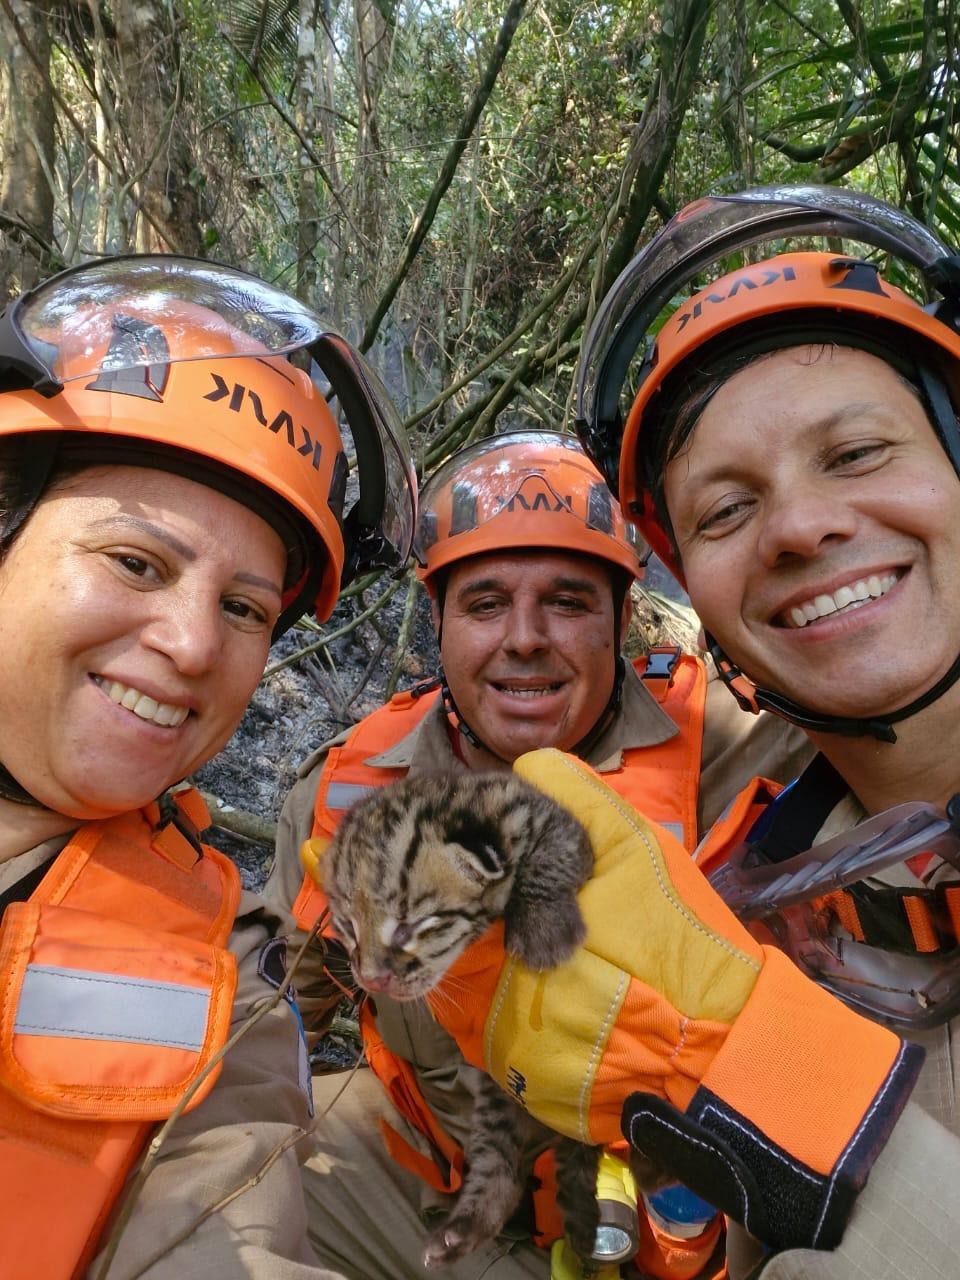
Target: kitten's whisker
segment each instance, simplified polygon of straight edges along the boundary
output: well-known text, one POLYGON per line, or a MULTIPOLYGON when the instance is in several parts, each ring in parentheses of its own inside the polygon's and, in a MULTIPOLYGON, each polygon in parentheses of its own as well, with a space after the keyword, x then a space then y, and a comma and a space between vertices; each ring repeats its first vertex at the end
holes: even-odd
POLYGON ((461 994, 471 994, 474 989, 469 983, 459 978, 448 977, 443 981, 442 985, 434 989, 444 994, 451 995, 454 993, 461 994))
POLYGON ((464 1007, 463 1003, 456 1000, 453 993, 445 987, 443 988, 435 988, 432 994, 434 1006, 442 1011, 448 1009, 452 1009, 458 1012, 462 1012, 464 1007))

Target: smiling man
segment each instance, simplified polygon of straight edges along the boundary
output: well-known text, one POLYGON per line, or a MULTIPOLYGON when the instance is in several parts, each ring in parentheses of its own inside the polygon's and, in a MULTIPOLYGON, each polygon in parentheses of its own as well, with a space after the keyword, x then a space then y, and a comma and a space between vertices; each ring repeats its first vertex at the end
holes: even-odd
POLYGON ((819 754, 784 793, 759 779, 737 797, 698 851, 697 862, 761 941, 785 951, 801 972, 783 966, 760 1004, 748 1000, 732 1020, 734 1039, 756 1033, 750 1055, 728 1054, 684 1112, 638 1092, 626 1101, 622 1124, 651 1158, 669 1149, 672 1168, 762 1239, 765 1249, 733 1229, 729 1275, 779 1280, 865 1280, 876 1275, 923 1280, 960 1274, 955 1188, 960 1174, 960 856, 954 799, 960 791, 956 732, 960 707, 960 259, 905 213, 871 198, 830 188, 772 188, 701 200, 681 211, 627 268, 604 303, 581 360, 578 430, 631 518, 688 589, 726 682, 744 709, 770 709, 804 729, 819 754), (926 1058, 910 1103, 910 1073, 873 1087, 885 1064, 877 1034, 850 1010, 897 1032, 901 1060, 926 1058), (620 418, 619 396, 634 354, 632 408, 620 418), (716 1159, 720 1134, 724 1171, 734 1170, 738 1188, 725 1195, 716 1159), (840 1097, 857 1099, 841 1122, 829 1107, 840 1097), (810 251, 811 236, 829 236, 829 252, 810 251), (801 238, 803 252, 782 252, 787 234, 801 238), (667 302, 683 298, 662 322, 667 302))
POLYGON ((494 768, 543 743, 575 745, 585 740, 594 727, 606 723, 611 691, 620 686, 616 635, 625 631, 630 619, 629 575, 624 571, 615 589, 607 562, 568 553, 545 551, 480 555, 450 568, 446 583, 441 634, 441 654, 448 687, 458 689, 457 708, 463 724, 483 726, 482 745, 464 734, 460 751, 469 767, 494 768))
MULTIPOLYGON (((547 432, 515 432, 494 437, 454 455, 429 481, 422 494, 416 550, 421 578, 430 596, 442 664, 438 679, 425 687, 398 696, 306 762, 281 816, 277 854, 266 895, 293 909, 301 929, 309 929, 324 901, 299 864, 299 847, 308 836, 331 835, 345 810, 365 793, 400 777, 469 769, 508 769, 519 755, 539 747, 557 747, 586 759, 629 803, 657 817, 691 850, 734 790, 756 772, 789 779, 806 758, 802 735, 770 717, 742 717, 699 660, 670 649, 629 664, 620 647, 631 617, 631 585, 642 573, 642 545, 626 526, 601 477, 573 437, 547 432)), ((321 1149, 303 1170, 314 1247, 350 1277, 386 1280, 419 1273, 427 1231, 422 1222, 458 1184, 475 1076, 450 1038, 420 1006, 378 997, 375 1017, 368 1002, 362 1026, 371 1073, 361 1073, 320 1127, 321 1149)), ((535 1232, 545 1244, 557 1235, 557 1215, 549 1189, 527 1202, 512 1237, 455 1264, 444 1272, 457 1280, 550 1275, 550 1255, 530 1241, 535 1232)), ((337 996, 317 948, 297 973, 298 1000, 309 1029, 320 1029, 337 996)), ((711 1224, 699 1239, 671 1241, 677 1275, 693 1276, 714 1250, 720 1224, 711 1224)), ((332 1077, 314 1080, 319 1104, 339 1090, 342 1080, 332 1077)), ((654 1228, 646 1223, 645 1248, 660 1254, 654 1228)), ((536 1177, 548 1188, 550 1171, 539 1164, 536 1177)))

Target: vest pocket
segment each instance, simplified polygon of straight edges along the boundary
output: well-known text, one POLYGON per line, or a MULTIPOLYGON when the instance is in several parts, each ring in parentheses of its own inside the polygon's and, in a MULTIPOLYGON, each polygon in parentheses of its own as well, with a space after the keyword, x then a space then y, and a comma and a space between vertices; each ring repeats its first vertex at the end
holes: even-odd
MULTIPOLYGON (((49 1114, 92 1119, 152 1121, 164 1119, 200 1075, 228 1036, 237 979, 233 954, 211 944, 121 922, 84 911, 32 901, 9 906, 0 925, 0 974, 5 975, 0 995, 0 1084, 27 1104, 49 1114)), ((195 1106, 209 1092, 219 1071, 219 1063, 203 1082, 189 1106, 195 1106)))

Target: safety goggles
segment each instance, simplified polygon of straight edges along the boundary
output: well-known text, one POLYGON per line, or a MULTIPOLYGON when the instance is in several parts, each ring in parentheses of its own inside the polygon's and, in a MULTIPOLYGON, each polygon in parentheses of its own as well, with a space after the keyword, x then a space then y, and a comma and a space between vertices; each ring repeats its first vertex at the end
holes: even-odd
MULTIPOLYGON (((863 1014, 906 1033, 942 1024, 960 1010, 960 947, 957 942, 960 918, 960 794, 943 809, 923 803, 902 804, 785 861, 773 863, 764 860, 753 843, 743 842, 707 877, 722 898, 757 937, 771 939, 813 979, 863 1014), (949 904, 950 925, 944 931, 954 944, 942 954, 916 954, 859 940, 838 927, 835 895, 919 854, 929 855, 923 879, 928 883, 945 863, 958 874, 929 897, 949 904)), ((899 890, 887 891, 887 904, 898 897, 899 890)))

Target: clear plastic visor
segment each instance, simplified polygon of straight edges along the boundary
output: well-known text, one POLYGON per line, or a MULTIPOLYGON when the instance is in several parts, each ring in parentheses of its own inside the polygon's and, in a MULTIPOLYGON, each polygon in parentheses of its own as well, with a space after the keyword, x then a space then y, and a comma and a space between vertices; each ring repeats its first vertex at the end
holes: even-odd
POLYGON ((953 801, 949 812, 920 802, 900 805, 787 860, 774 863, 759 860, 754 845, 745 841, 707 878, 738 917, 765 941, 771 937, 808 975, 856 1009, 899 1030, 910 1031, 942 1024, 960 1010, 960 947, 942 955, 913 955, 862 943, 832 929, 828 915, 816 908, 814 900, 875 875, 920 853, 931 855, 923 880, 938 878, 946 865, 953 869, 960 887, 960 835, 953 801))
POLYGON ((591 431, 617 420, 620 395, 633 354, 645 344, 663 310, 707 268, 714 265, 721 273, 732 268, 729 256, 754 245, 801 236, 838 237, 877 247, 924 273, 951 251, 927 228, 907 214, 869 196, 836 188, 811 185, 759 188, 728 196, 708 197, 683 208, 622 272, 605 298, 582 345, 577 378, 576 413, 578 427, 589 440, 591 431))
POLYGON ((149 255, 119 257, 77 267, 52 278, 15 303, 12 315, 14 327, 51 379, 61 383, 87 377, 97 372, 226 356, 284 355, 310 346, 326 334, 322 322, 311 310, 278 289, 237 269, 174 256, 149 255), (114 342, 104 355, 104 317, 131 317, 130 342, 114 342))
POLYGON ((363 530, 375 530, 387 544, 383 564, 405 563, 410 553, 416 520, 416 477, 410 448, 395 406, 376 373, 350 343, 326 326, 310 308, 273 286, 233 267, 169 255, 136 255, 103 260, 65 271, 18 300, 6 313, 6 333, 0 336, 0 357, 7 354, 37 389, 45 392, 104 371, 234 357, 284 356, 307 350, 312 361, 310 375, 328 399, 336 399, 353 436, 361 475, 357 519, 363 530))

